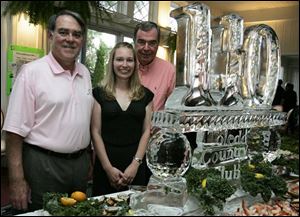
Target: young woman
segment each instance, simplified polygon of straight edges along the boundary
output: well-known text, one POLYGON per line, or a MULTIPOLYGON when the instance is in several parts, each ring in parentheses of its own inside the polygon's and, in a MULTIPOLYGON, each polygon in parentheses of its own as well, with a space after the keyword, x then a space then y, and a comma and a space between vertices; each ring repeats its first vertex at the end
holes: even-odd
POLYGON ((130 43, 122 42, 116 45, 111 52, 109 62, 109 67, 101 86, 94 89, 93 94, 95 101, 92 115, 91 128, 92 138, 94 147, 97 157, 95 163, 93 175, 93 196, 111 193, 128 189, 127 186, 131 184, 138 185, 146 185, 147 182, 145 174, 146 164, 144 157, 150 135, 153 93, 151 91, 140 84, 137 68, 137 60, 134 49, 130 43))

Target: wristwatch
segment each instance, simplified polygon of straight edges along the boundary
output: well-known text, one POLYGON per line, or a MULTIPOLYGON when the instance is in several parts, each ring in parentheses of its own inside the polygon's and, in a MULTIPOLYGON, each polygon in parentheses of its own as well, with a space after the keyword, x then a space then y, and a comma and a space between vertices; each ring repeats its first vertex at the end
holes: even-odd
POLYGON ((141 161, 143 160, 135 156, 133 159, 137 162, 138 162, 139 165, 141 165, 143 161, 141 161))

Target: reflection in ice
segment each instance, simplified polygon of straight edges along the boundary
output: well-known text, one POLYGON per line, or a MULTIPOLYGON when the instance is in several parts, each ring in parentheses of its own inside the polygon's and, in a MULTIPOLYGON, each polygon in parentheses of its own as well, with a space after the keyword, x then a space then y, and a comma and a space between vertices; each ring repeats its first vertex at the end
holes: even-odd
POLYGON ((152 136, 149 142, 147 150, 146 155, 147 164, 154 176, 162 178, 172 177, 177 176, 182 176, 186 172, 189 167, 191 158, 191 149, 188 141, 184 135, 172 130, 162 129, 152 136))

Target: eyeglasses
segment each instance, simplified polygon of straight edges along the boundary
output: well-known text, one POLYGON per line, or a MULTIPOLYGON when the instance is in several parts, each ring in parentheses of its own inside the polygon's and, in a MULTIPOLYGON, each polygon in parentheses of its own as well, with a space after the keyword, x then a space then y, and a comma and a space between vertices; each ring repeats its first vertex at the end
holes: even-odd
POLYGON ((156 47, 158 45, 158 41, 154 40, 150 41, 146 41, 142 39, 138 39, 137 42, 137 44, 141 46, 146 46, 144 45, 148 44, 148 46, 152 47, 156 47))
POLYGON ((70 30, 66 29, 60 29, 56 32, 62 37, 65 38, 71 35, 76 39, 81 39, 83 37, 83 33, 80 31, 76 31, 70 32, 70 30))

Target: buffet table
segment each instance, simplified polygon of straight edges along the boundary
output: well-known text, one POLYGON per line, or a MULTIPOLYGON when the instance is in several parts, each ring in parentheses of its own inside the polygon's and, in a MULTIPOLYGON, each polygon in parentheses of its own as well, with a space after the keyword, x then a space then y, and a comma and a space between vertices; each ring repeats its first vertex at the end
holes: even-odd
MULTIPOLYGON (((199 208, 197 200, 193 197, 189 196, 187 201, 183 209, 176 207, 169 207, 155 204, 151 204, 148 209, 148 211, 145 210, 136 212, 134 210, 131 215, 141 216, 140 215, 164 216, 168 215, 169 216, 204 216, 203 211, 199 208)), ((224 208, 222 212, 215 214, 220 215, 233 215, 238 209, 242 209, 242 199, 249 205, 253 204, 256 202, 262 202, 261 197, 257 196, 258 197, 253 197, 241 190, 237 190, 227 201, 224 205, 224 208)), ((31 212, 29 212, 17 215, 15 216, 51 216, 47 211, 41 209, 31 212)), ((130 190, 117 193, 105 195, 105 197, 117 197, 118 194, 126 194, 128 195, 136 193, 135 191, 130 190)), ((97 197, 92 197, 95 199, 102 197, 101 195, 97 197)))
MULTIPOLYGON (((191 198, 189 198, 183 210, 178 208, 172 207, 165 207, 162 209, 163 207, 158 205, 157 206, 153 206, 152 208, 156 210, 160 210, 158 211, 161 212, 156 214, 165 215, 173 215, 173 216, 177 215, 177 216, 181 215, 196 214, 196 211, 200 208, 197 206, 197 202, 195 199, 191 198)), ((50 214, 46 211, 41 209, 31 212, 29 212, 17 215, 15 216, 50 216, 50 214)), ((127 191, 124 191, 112 194, 105 195, 105 197, 115 197, 119 194, 125 194, 129 195, 137 192, 130 190, 127 191)), ((98 197, 93 197, 94 199, 98 199, 103 196, 96 196, 98 197)))

